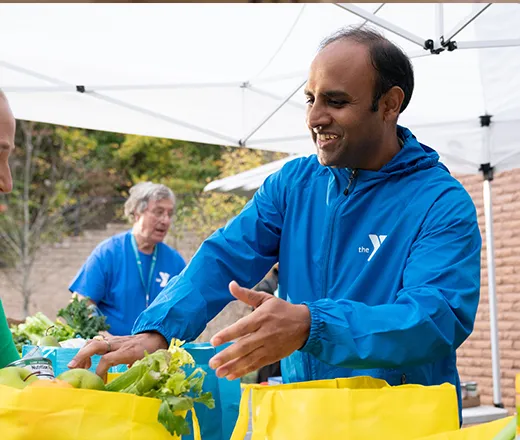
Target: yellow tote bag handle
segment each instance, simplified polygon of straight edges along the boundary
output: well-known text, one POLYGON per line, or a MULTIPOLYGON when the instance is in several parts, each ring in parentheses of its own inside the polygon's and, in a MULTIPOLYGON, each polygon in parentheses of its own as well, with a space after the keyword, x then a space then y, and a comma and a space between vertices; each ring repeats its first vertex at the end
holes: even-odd
POLYGON ((239 415, 232 434, 230 440, 243 440, 247 434, 249 423, 249 402, 251 394, 251 387, 246 386, 242 395, 240 403, 239 411, 239 415))
MULTIPOLYGON (((267 391, 261 401, 258 412, 258 418, 256 421, 251 440, 263 440, 267 438, 268 426, 272 411, 274 398, 276 391, 267 391)), ((251 392, 251 387, 245 388, 240 404, 239 416, 230 440, 243 440, 247 434, 249 425, 249 403, 251 392)))
POLYGON ((193 430, 194 440, 201 440, 200 429, 199 423, 197 417, 196 418, 196 413, 194 408, 191 409, 192 416, 193 430))
POLYGON ((256 423, 251 440, 263 440, 268 438, 268 429, 269 419, 271 421, 274 398, 276 391, 268 391, 265 395, 260 404, 259 412, 259 416, 256 423))

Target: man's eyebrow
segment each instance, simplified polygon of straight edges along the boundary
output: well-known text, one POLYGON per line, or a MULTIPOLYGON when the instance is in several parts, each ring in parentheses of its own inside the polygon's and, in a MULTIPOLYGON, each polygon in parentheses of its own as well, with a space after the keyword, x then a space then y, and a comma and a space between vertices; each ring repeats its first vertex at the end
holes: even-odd
MULTIPOLYGON (((329 98, 337 99, 340 98, 344 99, 349 100, 349 101, 353 99, 349 94, 343 91, 333 90, 329 90, 331 91, 326 91, 321 94, 326 97, 329 98)), ((313 93, 308 90, 304 90, 304 94, 307 96, 313 96, 313 93)))
POLYGON ((349 100, 350 100, 354 99, 347 93, 343 91, 331 90, 329 91, 327 91, 323 92, 323 95, 329 98, 341 98, 349 100))

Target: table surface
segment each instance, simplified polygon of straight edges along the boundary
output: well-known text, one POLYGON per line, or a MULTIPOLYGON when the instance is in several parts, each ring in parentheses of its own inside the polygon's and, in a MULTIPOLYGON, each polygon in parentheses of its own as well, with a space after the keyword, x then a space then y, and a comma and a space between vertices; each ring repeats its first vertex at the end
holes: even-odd
POLYGON ((463 424, 467 425, 472 424, 484 423, 503 418, 507 417, 508 413, 507 409, 502 408, 498 408, 494 406, 481 405, 476 407, 468 408, 463 408, 462 413, 463 420, 463 424))

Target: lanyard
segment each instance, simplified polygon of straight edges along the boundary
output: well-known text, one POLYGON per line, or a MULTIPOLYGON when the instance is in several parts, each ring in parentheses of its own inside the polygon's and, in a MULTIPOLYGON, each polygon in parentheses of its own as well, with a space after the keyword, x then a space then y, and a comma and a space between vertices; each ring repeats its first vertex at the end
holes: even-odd
POLYGON ((145 303, 147 308, 149 305, 149 300, 152 281, 154 274, 155 267, 157 258, 158 245, 156 243, 152 258, 152 261, 149 273, 148 285, 145 284, 141 260, 139 256, 139 252, 138 250, 137 243, 133 234, 131 234, 132 245, 134 252, 136 260, 141 281, 144 289, 145 289, 146 299, 145 303))

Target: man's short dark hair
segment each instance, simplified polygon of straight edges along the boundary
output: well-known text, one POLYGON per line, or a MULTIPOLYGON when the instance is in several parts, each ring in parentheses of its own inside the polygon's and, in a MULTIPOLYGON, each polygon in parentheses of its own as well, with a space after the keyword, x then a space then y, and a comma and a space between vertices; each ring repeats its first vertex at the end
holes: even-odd
POLYGON ((320 45, 320 50, 324 49, 328 45, 339 40, 350 40, 368 46, 372 64, 376 72, 376 76, 372 106, 372 111, 377 111, 380 98, 394 86, 400 87, 404 93, 404 98, 400 110, 400 114, 405 110, 409 103, 413 92, 414 84, 414 77, 412 64, 406 54, 397 46, 375 30, 368 28, 358 26, 341 29, 325 39, 320 45))

